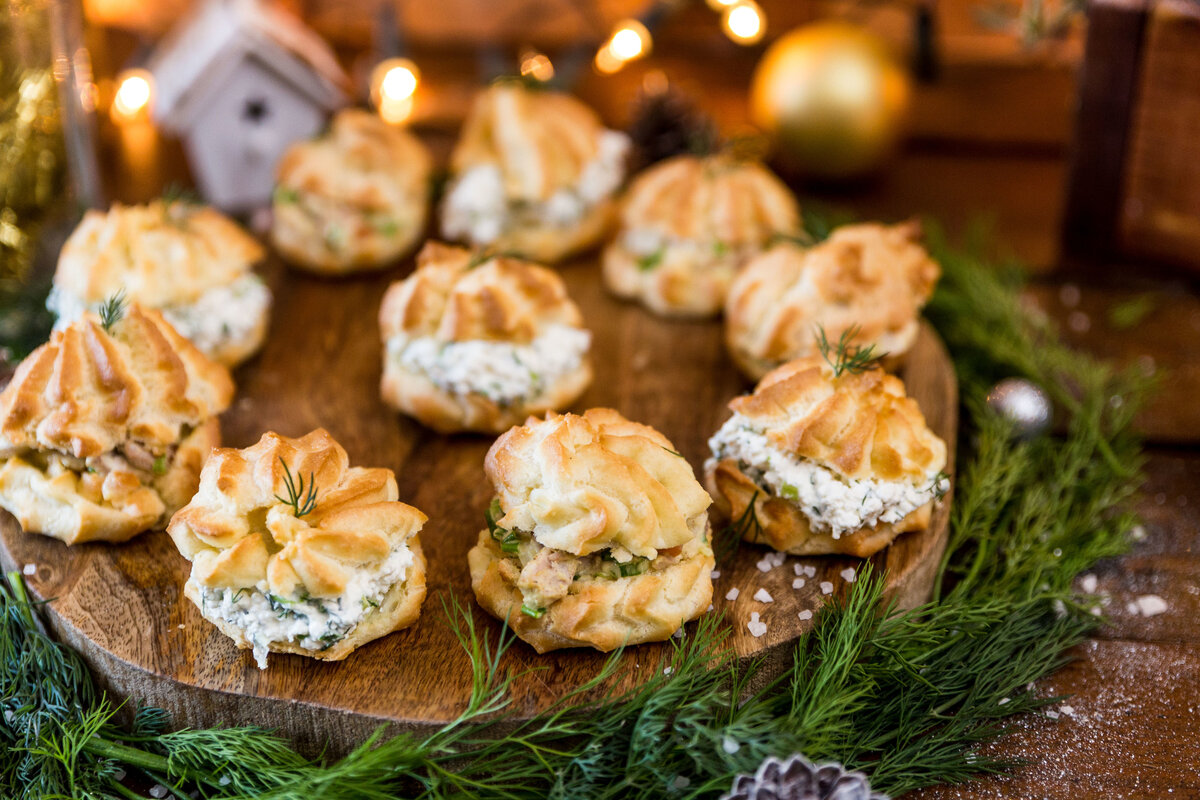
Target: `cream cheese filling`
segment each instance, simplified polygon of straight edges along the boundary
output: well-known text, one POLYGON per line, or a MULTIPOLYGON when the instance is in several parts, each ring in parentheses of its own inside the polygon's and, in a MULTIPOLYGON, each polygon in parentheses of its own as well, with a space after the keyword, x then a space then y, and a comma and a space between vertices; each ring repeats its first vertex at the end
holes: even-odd
POLYGON ((443 212, 443 232, 449 238, 463 238, 477 245, 489 245, 511 228, 523 225, 544 225, 568 228, 578 223, 597 205, 614 194, 624 178, 624 164, 630 145, 628 137, 616 131, 605 131, 600 134, 596 156, 583 167, 575 184, 560 189, 543 202, 518 201, 507 196, 502 170, 495 164, 480 164, 465 171, 454 180, 447 194, 443 212))
MULTIPOLYGON (((192 303, 163 306, 159 309, 167 321, 182 335, 211 357, 229 343, 241 341, 252 333, 269 309, 272 295, 263 281, 255 273, 247 272, 232 283, 207 290, 192 303)), ((88 311, 98 311, 102 303, 88 304, 76 294, 55 286, 47 299, 47 308, 57 315, 56 329, 64 328, 88 311)))
POLYGON ((242 631, 252 646, 255 660, 260 669, 266 669, 270 644, 293 643, 306 650, 321 651, 328 649, 351 633, 359 623, 382 604, 384 596, 397 584, 404 581, 414 562, 413 552, 405 543, 393 548, 389 556, 372 569, 353 572, 342 594, 335 598, 313 598, 302 592, 298 597, 282 597, 271 593, 266 581, 262 579, 256 586, 237 589, 201 586, 201 610, 205 616, 218 618, 242 631))
POLYGON ((790 455, 773 446, 762 431, 755 428, 745 416, 735 413, 708 441, 714 456, 706 462, 706 469, 713 469, 719 461, 728 458, 736 460, 745 474, 770 493, 793 503, 809 520, 814 531, 829 533, 835 540, 845 534, 884 523, 897 523, 909 514, 944 493, 949 487, 949 479, 939 472, 930 472, 917 482, 846 478, 812 461, 790 455))
POLYGON ((389 338, 387 345, 388 357, 405 370, 426 376, 439 389, 458 396, 482 395, 502 406, 537 397, 561 378, 577 370, 591 347, 590 331, 565 325, 552 325, 528 344, 483 340, 446 342, 432 336, 411 337, 400 335, 389 338))

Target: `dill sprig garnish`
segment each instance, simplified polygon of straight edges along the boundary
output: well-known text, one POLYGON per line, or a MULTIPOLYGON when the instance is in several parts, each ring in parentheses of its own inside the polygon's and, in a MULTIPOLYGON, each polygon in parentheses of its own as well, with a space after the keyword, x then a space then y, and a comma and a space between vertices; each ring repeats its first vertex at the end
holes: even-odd
POLYGON ((121 289, 111 295, 104 301, 99 310, 101 325, 106 332, 111 333, 112 327, 123 318, 127 307, 126 293, 121 289))
POLYGON ((310 470, 309 480, 307 488, 302 474, 297 482, 294 478, 285 460, 279 456, 279 460, 285 471, 284 480, 288 498, 277 495, 274 497, 282 503, 292 506, 295 517, 300 518, 315 510, 317 501, 317 488, 314 475, 310 470))
POLYGON ((862 330, 856 324, 842 332, 836 344, 829 343, 824 326, 819 324, 816 327, 817 346, 822 356, 832 369, 835 378, 840 377, 843 373, 858 374, 877 368, 880 361, 887 353, 876 353, 874 344, 862 346, 853 343, 862 330))

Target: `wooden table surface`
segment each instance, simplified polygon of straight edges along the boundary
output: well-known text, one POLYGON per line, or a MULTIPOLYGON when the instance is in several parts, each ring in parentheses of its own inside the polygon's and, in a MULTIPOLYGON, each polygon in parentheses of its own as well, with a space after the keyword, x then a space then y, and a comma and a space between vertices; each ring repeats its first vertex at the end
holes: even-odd
MULTIPOLYGON (((1059 266, 1058 243, 1066 169, 1065 147, 958 143, 936 133, 908 146, 878 180, 839 192, 802 190, 802 196, 845 207, 863 218, 897 219, 924 213, 943 222, 954 233, 979 216, 992 220, 995 241, 1033 267, 1037 275, 1029 300, 1058 323, 1069 341, 1088 352, 1164 373, 1160 393, 1139 420, 1148 441, 1147 479, 1138 508, 1144 519, 1144 535, 1126 556, 1099 564, 1094 571, 1100 591, 1109 596, 1108 623, 1074 653, 1074 662, 1036 688, 1043 694, 1070 696, 1052 708, 1061 710, 1057 719, 1030 717, 1015 720, 1015 732, 995 746, 995 752, 1029 762, 1012 776, 909 794, 919 800, 951 798, 1127 798, 1200 797, 1200 512, 1200 347, 1200 297, 1194 280, 1138 263, 1123 269, 1059 266), (1114 306, 1147 294, 1150 311, 1138 324, 1123 327, 1111 317, 1114 306), (1127 605, 1150 593, 1166 601, 1166 611, 1150 618, 1131 613, 1127 605)), ((110 149, 106 160, 116 197, 131 200, 154 193, 167 176, 181 174, 177 150, 153 158, 150 168, 130 169, 110 149)), ((709 87, 705 104, 718 107, 738 90, 709 87)), ((964 94, 975 102, 988 103, 988 95, 964 94)), ((1054 99, 1068 113, 1069 97, 1054 99)), ((1028 103, 1039 108, 1049 104, 1042 97, 1028 103)))

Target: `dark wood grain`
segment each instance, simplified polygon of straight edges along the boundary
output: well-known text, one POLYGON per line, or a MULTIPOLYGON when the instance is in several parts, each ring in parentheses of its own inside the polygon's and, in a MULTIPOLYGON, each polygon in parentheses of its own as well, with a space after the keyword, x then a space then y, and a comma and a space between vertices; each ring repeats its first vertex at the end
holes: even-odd
MULTIPOLYGON (((277 264, 269 268, 278 300, 270 338, 260 358, 238 371, 238 398, 222 419, 226 444, 246 447, 268 429, 294 436, 323 425, 345 446, 353 462, 395 469, 401 497, 431 518, 420 535, 430 565, 424 614, 416 626, 361 648, 345 662, 326 663, 289 655, 272 655, 266 672, 207 623, 180 593, 189 567, 163 532, 144 535, 125 545, 68 548, 51 539, 22 533, 6 514, 0 532, 0 549, 9 566, 37 565, 30 583, 37 596, 57 598, 48 608, 58 633, 81 650, 114 693, 168 707, 182 726, 253 722, 282 728, 311 750, 330 740, 336 751, 355 744, 384 720, 405 729, 448 722, 464 708, 471 682, 467 660, 446 624, 443 605, 454 597, 474 608, 465 559, 492 493, 481 466, 491 438, 466 435, 443 437, 389 411, 378 399, 381 347, 376 322, 378 301, 392 275, 336 282, 283 273, 277 264)), ((564 277, 595 334, 596 380, 578 407, 609 406, 663 431, 698 470, 707 454, 707 439, 727 415, 726 402, 748 388, 726 358, 718 322, 667 322, 607 297, 592 261, 564 267, 564 277)), ((841 591, 846 582, 839 572, 862 563, 852 558, 804 559, 818 570, 801 589, 793 589, 795 558, 765 574, 756 567, 765 551, 748 545, 719 570, 713 608, 733 622, 732 643, 741 657, 764 655, 781 665, 796 637, 812 624, 797 617, 827 600, 819 585, 826 580, 841 591), (752 636, 745 625, 755 610, 770 627, 760 639, 752 636), (752 599, 760 586, 775 598, 769 605, 752 599), (733 586, 741 592, 735 601, 724 599, 733 586)), ((517 682, 516 713, 529 715, 596 673, 605 657, 592 651, 562 651, 540 657, 520 642, 507 655, 508 666, 547 668, 517 682)), ((945 542, 949 502, 940 505, 930 529, 902 537, 874 561, 888 572, 891 592, 904 607, 924 601, 945 542)), ((910 357, 906 380, 935 430, 953 446, 957 403, 952 366, 936 335, 926 326, 910 357)), ((640 646, 626 656, 625 684, 640 680, 658 668, 663 646, 640 646)), ((474 609, 483 629, 493 636, 499 623, 474 609)))

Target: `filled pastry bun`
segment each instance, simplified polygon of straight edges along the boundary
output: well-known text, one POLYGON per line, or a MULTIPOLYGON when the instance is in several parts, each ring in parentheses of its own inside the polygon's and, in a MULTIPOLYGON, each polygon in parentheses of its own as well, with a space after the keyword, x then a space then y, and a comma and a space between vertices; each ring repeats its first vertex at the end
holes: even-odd
POLYGON ((724 154, 704 156, 683 155, 661 162, 638 175, 622 199, 619 233, 603 254, 603 272, 606 285, 617 296, 637 300, 659 314, 671 316, 708 316, 722 312, 728 287, 740 268, 779 235, 796 235, 801 221, 797 203, 788 188, 762 164, 724 154))
POLYGON ((213 453, 202 472, 198 493, 171 519, 168 531, 181 554, 193 564, 184 592, 206 618, 243 649, 251 649, 260 669, 267 666, 267 652, 293 653, 323 660, 341 660, 361 645, 415 623, 425 596, 425 561, 417 535, 427 518, 422 512, 399 501, 394 473, 389 469, 350 467, 345 450, 322 428, 297 439, 268 433, 247 449, 220 448, 213 453))
POLYGON ((496 491, 485 528, 468 556, 473 588, 480 605, 506 623, 539 653, 561 648, 587 646, 606 652, 627 644, 666 640, 686 622, 702 614, 711 603, 714 556, 710 545, 707 509, 712 500, 696 480, 688 462, 673 451, 672 443, 655 429, 630 421, 611 409, 591 409, 581 416, 570 414, 534 418, 502 435, 488 452, 484 468, 496 491))
POLYGON ((206 357, 164 320, 159 312, 132 305, 107 330, 90 314, 53 333, 49 342, 31 353, 19 366, 11 382, 0 395, 0 506, 12 513, 26 531, 44 534, 71 544, 92 541, 122 542, 145 530, 160 528, 194 493, 202 465, 220 439, 217 415, 230 404, 234 387, 227 370, 206 357))
POLYGON ((500 433, 531 415, 561 409, 575 401, 591 382, 590 333, 582 327, 582 317, 557 273, 520 259, 472 253, 462 248, 431 242, 419 252, 417 269, 407 278, 389 287, 380 309, 380 325, 385 348, 381 396, 390 406, 441 432, 470 431, 500 433))
POLYGON ((265 255, 261 245, 229 218, 210 207, 184 200, 163 198, 144 205, 114 205, 106 212, 88 210, 61 250, 47 307, 58 315, 57 327, 65 327, 88 311, 97 311, 106 299, 121 291, 128 301, 159 310, 169 323, 212 359, 231 368, 260 350, 267 331, 272 293, 251 267, 265 255))
POLYGON ((500 81, 482 92, 474 102, 451 160, 452 177, 442 209, 442 232, 447 238, 501 251, 517 253, 540 262, 554 263, 600 242, 610 226, 614 209, 613 197, 625 177, 629 140, 624 134, 605 129, 596 114, 573 96, 548 90, 528 88, 516 81, 500 81))
POLYGON ((809 356, 785 364, 766 375, 751 394, 731 401, 732 416, 709 441, 713 456, 705 464, 706 483, 717 507, 732 519, 756 520, 746 526, 745 539, 798 555, 838 553, 867 558, 891 543, 898 534, 927 527, 934 504, 950 486, 942 470, 946 464, 946 444, 928 429, 917 403, 906 396, 903 381, 875 367, 856 373, 846 370, 838 376, 822 356, 809 356))
POLYGON ((334 116, 328 135, 293 145, 280 160, 273 200, 272 244, 292 264, 316 273, 340 274, 386 267, 413 249, 425 230, 430 199, 431 157, 426 147, 409 131, 386 123, 377 115, 361 109, 347 109, 334 116))
POLYGON ((940 268, 920 244, 921 228, 917 221, 894 225, 858 224, 839 227, 824 241, 809 248, 786 244, 775 247, 752 260, 732 283, 726 306, 726 342, 732 358, 746 375, 756 380, 781 363, 817 352, 813 333, 820 325, 832 342, 853 329, 852 343, 859 346, 874 345, 877 353, 886 354, 885 365, 892 369, 899 365, 917 337, 920 312, 940 275, 940 268))

